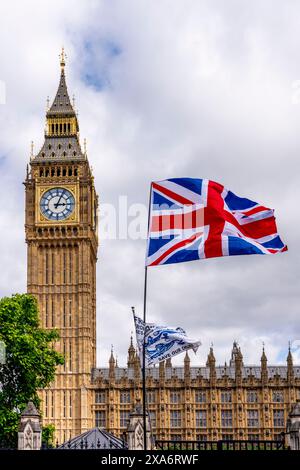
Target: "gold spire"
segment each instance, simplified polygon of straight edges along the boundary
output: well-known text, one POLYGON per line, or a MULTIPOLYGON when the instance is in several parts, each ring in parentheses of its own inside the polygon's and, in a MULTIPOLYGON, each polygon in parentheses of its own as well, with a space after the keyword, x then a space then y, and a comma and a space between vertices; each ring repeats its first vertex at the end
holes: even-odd
POLYGON ((65 65, 65 60, 67 57, 64 50, 64 47, 62 47, 62 49, 61 53, 59 57, 60 57, 60 65, 62 70, 64 69, 65 65))

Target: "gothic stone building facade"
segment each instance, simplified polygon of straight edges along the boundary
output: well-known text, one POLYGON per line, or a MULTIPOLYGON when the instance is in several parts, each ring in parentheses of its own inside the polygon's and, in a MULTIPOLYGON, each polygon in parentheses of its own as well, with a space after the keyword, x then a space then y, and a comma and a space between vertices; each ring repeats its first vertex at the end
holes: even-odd
MULTIPOLYGON (((243 357, 236 343, 234 343, 229 366, 216 366, 213 349, 210 350, 205 367, 191 367, 188 354, 186 354, 183 367, 172 367, 170 360, 147 371, 147 399, 151 420, 152 432, 156 439, 167 440, 213 440, 226 439, 253 440, 258 439, 275 440, 280 438, 285 429, 287 418, 293 404, 300 399, 300 367, 294 367, 290 350, 287 357, 287 366, 268 366, 264 349, 262 354, 260 366, 247 366, 243 364, 243 357)), ((141 395, 141 383, 139 361, 131 343, 128 353, 128 361, 127 368, 119 368, 111 354, 108 368, 97 368, 92 371, 92 386, 95 391, 93 408, 96 424, 104 427, 116 435, 121 435, 126 429, 128 417, 134 403, 141 395)))
MULTIPOLYGON (((97 425, 120 437, 126 430, 129 413, 141 396, 141 382, 139 361, 132 343, 129 348, 127 368, 119 368, 112 354, 107 368, 96 368, 96 267, 98 240, 97 235, 97 211, 98 201, 91 170, 85 149, 82 151, 79 140, 79 126, 77 116, 69 98, 65 78, 65 58, 62 52, 60 82, 54 101, 47 111, 44 143, 38 154, 31 156, 25 184, 26 198, 26 215, 25 225, 28 259, 28 292, 36 296, 39 306, 41 323, 44 328, 59 328, 60 339, 56 347, 65 357, 65 364, 58 367, 54 382, 46 389, 41 391, 43 424, 54 423, 57 441, 62 442, 97 425)), ((229 366, 216 367, 212 348, 208 356, 206 367, 192 368, 187 354, 182 367, 173 367, 169 361, 147 371, 148 402, 153 434, 159 439, 216 440, 221 439, 275 439, 284 431, 288 413, 293 403, 300 398, 300 367, 293 367, 291 352, 287 358, 287 367, 267 366, 267 359, 263 351, 260 367, 244 366, 241 352, 235 343, 229 366)))

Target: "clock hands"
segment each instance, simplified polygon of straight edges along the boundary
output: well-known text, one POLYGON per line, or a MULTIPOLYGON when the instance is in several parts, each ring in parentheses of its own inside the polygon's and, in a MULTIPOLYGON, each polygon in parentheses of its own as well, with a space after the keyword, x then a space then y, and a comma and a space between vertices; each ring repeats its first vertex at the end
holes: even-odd
POLYGON ((51 190, 46 191, 42 197, 40 202, 40 206, 42 214, 49 220, 63 220, 67 218, 74 210, 75 202, 73 194, 67 190, 63 188, 54 188, 55 192, 51 190))
POLYGON ((55 204, 54 205, 55 208, 57 209, 58 206, 61 205, 65 205, 65 203, 62 203, 60 204, 60 201, 63 195, 63 192, 62 192, 59 198, 57 203, 55 204))

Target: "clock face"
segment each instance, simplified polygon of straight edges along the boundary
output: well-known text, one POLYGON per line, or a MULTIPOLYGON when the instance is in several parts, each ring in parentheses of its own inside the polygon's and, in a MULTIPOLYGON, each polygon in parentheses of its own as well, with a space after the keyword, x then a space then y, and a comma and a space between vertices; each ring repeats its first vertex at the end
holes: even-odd
POLYGON ((40 208, 43 215, 45 217, 49 220, 61 221, 66 219, 74 212, 75 206, 75 200, 73 194, 68 190, 64 188, 53 188, 46 191, 41 198, 40 203, 40 208))

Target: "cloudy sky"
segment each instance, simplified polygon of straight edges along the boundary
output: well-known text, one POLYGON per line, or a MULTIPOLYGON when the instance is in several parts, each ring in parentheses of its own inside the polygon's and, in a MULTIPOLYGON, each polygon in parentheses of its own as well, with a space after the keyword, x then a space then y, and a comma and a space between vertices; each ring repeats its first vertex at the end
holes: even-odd
MULTIPOLYGON (((0 197, 0 296, 26 290, 26 247, 24 241, 24 176, 30 152, 30 141, 34 140, 36 153, 42 145, 47 95, 54 98, 59 78, 58 55, 63 44, 68 55, 66 72, 70 95, 75 94, 80 123, 80 138, 87 138, 89 159, 94 171, 96 185, 101 205, 112 204, 119 210, 119 196, 126 196, 129 204, 147 204, 150 181, 183 176, 210 178, 220 182, 237 194, 260 202, 276 210, 278 227, 282 238, 289 246, 289 252, 276 256, 253 256, 222 258, 149 269, 148 316, 150 320, 183 327, 203 343, 192 363, 201 365, 205 362, 209 346, 213 342, 218 364, 228 360, 233 340, 240 342, 246 363, 258 363, 264 341, 270 364, 285 362, 288 340, 292 341, 294 350, 300 345, 299 303, 300 289, 299 248, 300 230, 298 202, 300 198, 299 172, 300 164, 300 5, 298 1, 256 0, 249 2, 238 0, 82 0, 20 1, 0 2, 0 164, 1 174, 0 197)), ((134 304, 138 312, 142 312, 145 240, 119 237, 115 240, 100 240, 97 287, 98 365, 106 365, 112 343, 121 365, 125 364, 130 334, 133 327, 130 308, 134 304)), ((298 349, 294 355, 300 363, 298 349)))

